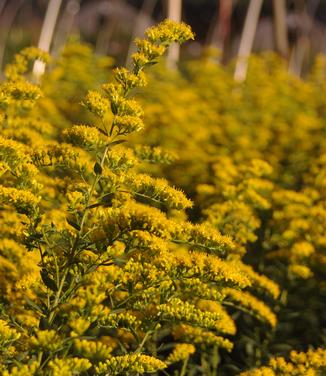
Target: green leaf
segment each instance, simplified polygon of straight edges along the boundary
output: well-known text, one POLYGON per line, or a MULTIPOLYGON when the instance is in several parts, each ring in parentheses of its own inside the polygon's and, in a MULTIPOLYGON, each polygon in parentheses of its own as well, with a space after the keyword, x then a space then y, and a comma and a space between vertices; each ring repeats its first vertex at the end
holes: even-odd
POLYGON ((72 219, 66 218, 68 224, 77 230, 80 231, 80 226, 74 221, 72 219))
POLYGON ((46 317, 41 317, 39 323, 39 329, 42 330, 48 329, 49 327, 48 321, 46 317))
POLYGON ((95 203, 91 205, 87 206, 87 209, 92 209, 100 206, 103 204, 100 202, 96 203, 95 203))
POLYGON ((116 115, 118 113, 118 109, 115 103, 113 102, 111 102, 111 110, 114 115, 116 115))
POLYGON ((110 143, 107 145, 110 147, 126 142, 128 140, 122 139, 118 140, 117 140, 110 143))
POLYGON ((36 303, 31 300, 26 296, 24 297, 26 302, 33 310, 43 314, 43 312, 41 308, 42 307, 39 307, 36 303))
POLYGON ((87 209, 92 209, 101 206, 108 207, 112 206, 112 200, 114 197, 114 193, 109 193, 105 195, 104 195, 99 202, 92 204, 88 206, 87 205, 87 209))
POLYGON ((237 374, 241 371, 240 368, 239 368, 236 366, 231 364, 227 364, 224 368, 226 370, 230 372, 235 372, 232 374, 237 374))
POLYGON ((159 62, 155 60, 151 60, 153 61, 150 61, 145 64, 146 66, 150 66, 154 65, 158 63, 159 62))
POLYGON ((47 287, 51 290, 53 291, 57 291, 57 286, 53 279, 50 278, 45 270, 42 270, 41 272, 41 276, 42 280, 47 287))
POLYGON ((112 206, 112 201, 114 197, 114 193, 109 193, 105 195, 104 195, 101 200, 101 204, 106 207, 112 206))
POLYGON ((94 166, 94 171, 96 175, 100 175, 101 174, 103 170, 101 165, 99 164, 101 163, 96 162, 94 166))
POLYGON ((96 127, 98 131, 106 136, 108 136, 108 133, 102 129, 98 127, 96 127))

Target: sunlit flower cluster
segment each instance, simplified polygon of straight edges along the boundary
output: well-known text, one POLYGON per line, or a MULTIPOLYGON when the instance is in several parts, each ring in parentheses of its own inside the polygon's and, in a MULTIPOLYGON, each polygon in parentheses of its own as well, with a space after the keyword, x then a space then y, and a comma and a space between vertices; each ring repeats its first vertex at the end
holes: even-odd
POLYGON ((6 69, 6 79, 0 86, 0 275, 0 373, 6 376, 43 374, 55 376, 80 374, 127 375, 167 372, 183 375, 194 366, 205 372, 205 363, 229 365, 237 345, 249 353, 245 369, 266 364, 243 375, 319 375, 325 368, 324 351, 291 352, 289 361, 279 357, 268 360, 270 343, 277 328, 277 317, 296 283, 314 284, 317 294, 323 287, 320 278, 325 270, 326 176, 326 157, 318 153, 326 143, 315 135, 324 128, 318 113, 324 114, 324 100, 316 95, 324 84, 317 70, 307 82, 298 82, 287 74, 274 57, 253 58, 246 82, 239 86, 227 70, 207 59, 190 63, 185 68, 186 75, 158 68, 153 74, 154 84, 139 102, 134 94, 144 90, 148 80, 146 69, 156 63, 172 42, 182 43, 194 36, 187 25, 167 20, 147 30, 145 38, 136 40, 137 53, 133 54, 131 68, 114 68, 109 83, 107 69, 113 60, 94 56, 89 47, 74 43, 67 46, 39 85, 28 82, 26 74, 32 60, 49 58, 37 49, 23 50, 6 69), (270 70, 278 76, 274 85, 258 90, 270 70), (145 137, 141 131, 145 125, 149 127, 145 137), (296 100, 290 100, 294 93, 298 93, 296 100))

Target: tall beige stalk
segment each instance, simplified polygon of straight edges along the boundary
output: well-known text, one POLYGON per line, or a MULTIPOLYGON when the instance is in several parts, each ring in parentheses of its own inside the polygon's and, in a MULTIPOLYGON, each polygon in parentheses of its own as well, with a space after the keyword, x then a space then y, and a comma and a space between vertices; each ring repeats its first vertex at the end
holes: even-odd
POLYGON ((287 33, 286 16, 286 4, 285 0, 273 0, 274 24, 274 29, 276 49, 283 57, 288 57, 289 51, 289 46, 287 33))
POLYGON ((296 43, 293 47, 291 53, 289 61, 289 72, 292 74, 298 76, 296 77, 301 77, 304 64, 307 58, 311 44, 309 38, 305 35, 300 35, 296 43))
POLYGON ((132 29, 131 41, 129 45, 126 61, 126 65, 130 64, 131 59, 131 55, 135 52, 135 45, 133 42, 136 37, 142 37, 146 28, 149 26, 147 21, 152 14, 154 10, 157 0, 145 0, 137 16, 136 22, 135 22, 133 30, 132 29))
MULTIPOLYGON (((49 1, 45 16, 40 35, 40 38, 38 44, 38 48, 46 52, 49 52, 53 36, 54 30, 57 20, 62 0, 49 0, 49 1)), ((37 60, 34 65, 33 72, 35 76, 41 76, 44 72, 45 68, 45 64, 42 62, 37 60)))
POLYGON ((75 19, 80 9, 80 0, 68 0, 66 4, 65 8, 60 19, 57 24, 56 30, 54 34, 53 41, 51 49, 53 56, 57 55, 58 52, 62 46, 64 46, 70 33, 73 28, 75 19))
POLYGON ((231 22, 232 9, 233 5, 233 0, 220 0, 216 3, 218 3, 218 10, 216 15, 213 20, 213 23, 210 28, 208 44, 213 47, 217 48, 221 51, 222 57, 225 57, 225 52, 228 40, 230 36, 231 22))
MULTIPOLYGON (((168 4, 167 11, 167 18, 174 21, 181 22, 182 14, 182 0, 167 0, 167 6, 168 4)), ((180 48, 179 44, 175 43, 170 46, 167 56, 167 64, 169 68, 174 69, 175 69, 180 57, 180 48)))
POLYGON ((298 19, 297 36, 297 40, 292 49, 289 61, 289 72, 301 78, 303 72, 305 63, 309 62, 309 53, 311 48, 312 40, 312 31, 314 27, 315 14, 317 11, 320 1, 316 0, 313 0, 305 2, 299 3, 301 2, 296 3, 296 15, 298 19))
POLYGON ((6 0, 1 0, 0 3, 0 16, 2 12, 2 11, 4 8, 6 4, 6 0))
POLYGON ((16 17, 21 7, 24 4, 24 0, 18 0, 9 2, 11 1, 1 3, 0 22, 0 72, 2 67, 5 50, 7 39, 16 17))
POLYGON ((263 0, 250 0, 249 6, 247 12, 243 31, 241 37, 238 55, 237 62, 234 75, 234 79, 241 82, 246 78, 248 63, 248 58, 251 52, 259 18, 262 6, 263 0))
MULTIPOLYGON (((102 25, 101 25, 97 34, 96 42, 95 47, 95 53, 98 55, 107 55, 109 52, 110 41, 111 41, 113 34, 116 29, 117 25, 121 21, 115 16, 113 18, 109 7, 116 5, 118 0, 108 0, 101 3, 102 13, 103 18, 104 16, 104 21, 102 25)), ((124 1, 120 0, 121 3, 124 4, 124 1)))

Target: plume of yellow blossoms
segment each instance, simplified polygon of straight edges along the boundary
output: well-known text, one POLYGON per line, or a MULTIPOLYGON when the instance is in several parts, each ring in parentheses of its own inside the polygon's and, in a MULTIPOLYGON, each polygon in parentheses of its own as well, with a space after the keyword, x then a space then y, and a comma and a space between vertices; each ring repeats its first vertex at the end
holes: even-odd
MULTIPOLYGON (((185 210, 191 208, 192 203, 181 190, 171 186, 166 180, 148 175, 141 170, 142 163, 170 163, 175 158, 159 148, 125 146, 128 136, 144 128, 144 112, 134 97, 134 89, 146 86, 147 80, 144 70, 155 63, 171 43, 193 39, 189 26, 167 20, 147 31, 144 40, 136 40, 137 51, 132 57, 132 69, 116 68, 113 72, 114 81, 103 85, 100 90, 90 90, 82 101, 82 107, 88 109, 90 122, 74 125, 61 118, 53 108, 55 104, 42 97, 42 90, 36 85, 29 83, 26 78, 29 59, 48 59, 35 49, 24 50, 7 69, 7 79, 0 88, 1 128, 3 135, 0 139, 0 188, 2 209, 0 219, 3 230, 0 240, 0 268, 6 272, 0 282, 4 310, 1 360, 1 372, 5 375, 58 375, 85 374, 109 375, 146 374, 184 365, 196 350, 218 348, 232 349, 230 337, 236 333, 236 326, 232 317, 233 310, 243 310, 273 327, 276 318, 266 304, 250 294, 259 289, 274 298, 278 296, 278 286, 241 263, 242 245, 252 237, 258 221, 253 210, 247 209, 252 220, 248 230, 243 222, 243 235, 237 238, 235 229, 221 233, 224 228, 212 220, 197 225, 184 220, 185 210), (173 337, 176 341, 174 349, 168 355, 161 346, 173 337), (53 111, 50 117, 43 116, 50 107, 53 111), (53 125, 44 121, 52 117, 53 125)), ((270 167, 255 159, 247 170, 247 179, 236 193, 228 181, 239 176, 225 176, 229 198, 240 195, 245 212, 247 203, 263 209, 268 207, 267 196, 271 185, 259 177, 270 167)), ((52 90, 44 83, 45 92, 52 90)))
POLYGON ((269 362, 268 366, 241 373, 241 376, 307 376, 321 376, 325 374, 326 368, 326 350, 321 348, 314 350, 309 350, 306 352, 301 352, 291 351, 288 361, 282 357, 272 358, 269 362))

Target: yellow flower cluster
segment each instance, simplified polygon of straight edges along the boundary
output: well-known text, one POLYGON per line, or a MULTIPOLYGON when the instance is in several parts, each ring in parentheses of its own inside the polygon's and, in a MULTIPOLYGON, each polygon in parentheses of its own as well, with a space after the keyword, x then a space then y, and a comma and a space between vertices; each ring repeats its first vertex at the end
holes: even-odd
MULTIPOLYGON (((315 70, 302 81, 288 74, 286 64, 273 53, 250 57, 247 80, 240 85, 232 80, 233 65, 225 67, 216 63, 210 56, 183 65, 183 72, 170 72, 161 67, 154 71, 152 79, 155 83, 142 96, 147 128, 147 142, 178 153, 178 160, 171 166, 156 166, 152 170, 155 175, 164 174, 175 186, 180 187, 193 199, 195 209, 190 216, 197 222, 213 225, 223 235, 229 235, 245 262, 253 265, 246 271, 251 284, 248 291, 270 306, 271 300, 280 296, 280 300, 274 305, 281 322, 274 338, 266 345, 271 354, 277 346, 306 348, 308 339, 313 347, 324 346, 324 337, 310 333, 322 333, 322 322, 321 313, 324 302, 326 260, 325 255, 325 170, 325 98, 321 98, 320 92, 326 88, 324 58, 317 57, 315 70), (253 271, 256 275, 249 277, 253 271)), ((236 344, 237 350, 232 354, 243 354, 243 359, 254 351, 243 345, 249 338, 241 337, 242 329, 248 329, 248 323, 242 314, 240 319, 236 319, 240 339, 236 344)), ((257 342, 253 357, 264 352, 262 343, 257 342)), ((238 266, 246 274, 241 262, 238 266)), ((141 133, 135 142, 141 142, 141 133)), ((199 288, 196 281, 193 292, 199 288)), ((203 293, 206 298, 207 290, 203 288, 203 293)), ((239 355, 234 355, 234 359, 239 360, 239 355)))
POLYGON ((28 64, 29 62, 37 59, 45 62, 49 62, 50 58, 47 53, 37 48, 33 47, 24 48, 20 53, 15 55, 13 63, 7 66, 5 71, 6 77, 12 81, 19 81, 22 79, 22 75, 28 71, 28 64))
POLYGON ((74 374, 82 374, 82 373, 87 371, 92 365, 90 361, 86 359, 79 358, 75 357, 77 358, 67 358, 61 359, 57 358, 49 362, 49 368, 51 369, 52 373, 53 376, 70 376, 74 374))
POLYGON ((96 128, 83 125, 76 125, 68 129, 64 130, 63 135, 66 141, 77 146, 83 147, 91 150, 96 149, 105 145, 105 141, 98 130, 96 128))
POLYGON ((227 252, 237 252, 237 251, 231 238, 226 235, 222 235, 212 227, 208 225, 194 225, 190 223, 185 223, 175 229, 175 236, 178 240, 196 248, 201 248, 223 256, 227 252))
POLYGON ((153 357, 146 355, 123 355, 125 356, 112 357, 108 359, 105 363, 100 362, 95 368, 98 375, 104 375, 108 374, 113 375, 125 374, 127 372, 133 372, 146 374, 147 373, 153 373, 163 369, 167 367, 165 363, 153 357))
MULTIPOLYGON (((290 264, 289 269, 290 275, 296 275, 303 278, 308 278, 314 275, 312 269, 318 270, 318 259, 322 264, 321 268, 325 265, 320 257, 320 251, 324 246, 325 242, 324 238, 324 225, 326 216, 324 195, 321 190, 318 192, 314 182, 311 187, 307 188, 302 192, 297 192, 290 190, 280 190, 273 195, 275 209, 271 223, 273 234, 266 243, 268 247, 274 249, 266 256, 271 259, 278 258, 285 259, 290 264)), ((323 171, 321 166, 319 171, 323 171)))
POLYGON ((185 252, 181 253, 181 250, 177 250, 167 261, 167 267, 171 268, 172 273, 174 268, 180 269, 184 276, 192 277, 196 277, 198 276, 209 282, 216 282, 218 285, 223 284, 244 288, 250 286, 251 283, 246 274, 241 271, 237 264, 223 260, 213 255, 196 251, 188 253, 185 252))
MULTIPOLYGON (((211 329, 215 329, 219 331, 224 331, 228 334, 228 328, 223 326, 219 322, 221 319, 221 314, 215 312, 203 311, 197 308, 193 305, 187 302, 183 302, 182 300, 177 298, 173 298, 170 302, 160 305, 158 308, 160 315, 163 315, 163 319, 166 319, 196 324, 204 328, 211 329)), ((231 334, 233 334, 232 331, 231 329, 231 334)))
POLYGON ((15 82, 5 83, 1 85, 1 96, 6 101, 1 101, 2 106, 4 103, 9 104, 11 99, 25 101, 27 100, 34 101, 40 98, 41 94, 40 88, 28 82, 22 81, 15 82))
POLYGON ((189 193, 198 192, 195 203, 203 209, 203 217, 225 234, 231 235, 243 252, 258 240, 260 247, 268 250, 267 254, 279 257, 290 264, 290 277, 296 270, 304 276, 313 275, 307 268, 320 270, 317 260, 325 243, 325 191, 323 183, 325 174, 325 158, 321 150, 325 149, 323 115, 319 110, 324 103, 319 96, 320 89, 325 87, 321 59, 316 62, 316 70, 307 81, 299 81, 289 76, 283 63, 275 55, 267 54, 260 57, 251 57, 246 83, 240 86, 234 83, 229 70, 215 64, 208 58, 186 65, 187 79, 176 73, 172 77, 170 73, 162 70, 155 72, 155 90, 146 93, 144 101, 151 144, 156 146, 159 142, 164 147, 178 151, 180 159, 171 169, 164 167, 164 172, 176 185, 184 188, 189 193), (291 250, 295 243, 309 242, 316 252, 308 259, 295 260, 291 250), (260 87, 259 82, 270 82, 274 84, 260 87), (182 138, 184 134, 190 135, 187 139, 182 138), (173 95, 177 90, 178 96, 173 95))
POLYGON ((243 271, 244 274, 248 277, 251 282, 253 287, 258 290, 261 290, 265 292, 273 298, 276 299, 278 298, 280 293, 280 289, 278 285, 270 279, 263 275, 259 274, 258 273, 254 271, 252 267, 243 263, 239 263, 237 264, 239 268, 239 269, 243 271))
POLYGON ((226 296, 226 301, 230 300, 235 303, 241 308, 247 309, 251 311, 261 319, 267 322, 274 328, 276 324, 276 317, 275 315, 266 304, 256 298, 252 295, 250 293, 229 288, 223 288, 223 292, 226 296))
MULTIPOLYGON (((181 42, 193 36, 187 26, 166 21, 156 29, 151 29, 149 39, 142 43, 138 40, 138 57, 133 57, 134 65, 131 71, 121 67, 113 71, 116 83, 103 85, 103 92, 90 90, 81 103, 97 118, 94 125, 71 125, 70 121, 61 117, 60 111, 64 111, 64 103, 58 99, 58 107, 47 98, 41 98, 41 90, 23 79, 9 80, 2 85, 2 93, 4 114, 1 125, 5 128, 16 123, 25 124, 26 132, 5 133, 2 141, 1 168, 3 172, 1 189, 3 203, 8 214, 12 214, 12 204, 20 216, 14 220, 24 224, 21 237, 14 237, 7 218, 1 221, 8 230, 2 243, 3 267, 10 265, 15 276, 9 284, 7 297, 14 320, 18 320, 22 330, 29 330, 30 338, 23 337, 23 345, 28 356, 16 370, 11 365, 15 355, 7 350, 5 370, 9 372, 42 372, 50 375, 82 373, 93 367, 97 373, 150 373, 168 367, 162 360, 145 354, 151 350, 147 342, 153 341, 152 333, 171 330, 168 315, 161 312, 170 305, 180 302, 179 321, 192 321, 196 326, 211 327, 223 332, 234 333, 235 329, 232 321, 222 308, 215 313, 206 308, 200 309, 188 301, 183 302, 177 297, 190 290, 182 282, 195 266, 196 258, 212 258, 225 273, 220 275, 217 268, 215 279, 222 283, 243 278, 231 265, 215 256, 204 254, 208 250, 226 256, 233 248, 232 240, 210 227, 182 222, 183 211, 193 205, 181 190, 171 187, 166 180, 150 177, 136 170, 140 161, 171 163, 172 155, 158 148, 127 148, 123 146, 124 136, 143 128, 143 109, 130 96, 132 88, 144 86, 147 81, 143 69, 148 63, 153 64, 171 42, 181 42), (26 255, 25 245, 34 255, 28 261, 36 267, 24 270, 21 261, 26 255), (176 255, 185 246, 189 268, 182 268, 182 262, 176 255), (150 205, 181 211, 179 219, 175 221, 173 211, 167 213, 150 205), (112 346, 108 346, 100 340, 105 332, 110 334, 112 346), (7 261, 12 251, 19 262, 15 266, 7 261), (36 369, 26 367, 27 360, 32 365, 35 359, 36 369), (24 175, 24 186, 19 185, 20 175, 24 175), (60 123, 58 128, 48 125, 47 119, 54 124, 60 123), (14 180, 9 175, 8 167, 16 175, 14 180), (21 311, 25 311, 25 323, 21 311), (13 134, 13 140, 6 139, 13 134)), ((175 361, 196 350, 190 344, 177 344, 173 357, 175 361)), ((195 278, 204 286, 210 271, 203 266, 202 275, 195 278)), ((218 285, 213 285, 211 291, 210 298, 220 297, 218 285)), ((44 90, 55 98, 53 90, 45 79, 44 90)), ((50 75, 50 81, 61 72, 56 67, 50 75)), ((88 55, 86 50, 77 53, 88 55)), ((193 300, 190 291, 187 299, 193 300)))
POLYGON ((46 351, 55 351, 59 349, 62 344, 62 342, 59 337, 56 331, 54 330, 44 330, 42 331, 40 330, 36 332, 36 336, 35 336, 30 339, 31 341, 32 346, 39 348, 46 351))
POLYGON ((77 354, 89 359, 99 361, 103 361, 108 358, 109 358, 111 353, 113 349, 109 346, 104 343, 97 341, 82 340, 76 339, 74 342, 74 346, 76 350, 77 354))
POLYGON ((52 166, 57 169, 71 169, 80 174, 86 174, 91 168, 91 160, 87 154, 82 150, 75 148, 68 144, 62 143, 61 144, 55 143, 51 143, 45 146, 33 151, 31 156, 34 163, 37 167, 48 167, 52 166))
POLYGON ((284 358, 280 357, 271 359, 269 363, 268 367, 264 367, 254 370, 246 372, 241 373, 241 376, 277 376, 275 375, 286 376, 322 376, 326 369, 326 353, 325 349, 320 348, 315 350, 309 350, 305 353, 306 352, 301 352, 291 351, 290 356, 290 361, 286 361, 284 358))
POLYGON ((304 265, 298 264, 291 264, 288 268, 288 270, 289 274, 303 279, 307 279, 313 276, 313 274, 310 268, 304 265))
POLYGON ((34 361, 29 364, 25 365, 12 367, 11 371, 4 370, 2 374, 4 375, 2 376, 26 376, 35 375, 39 366, 39 365, 38 361, 34 361))
POLYGON ((2 320, 0 320, 0 346, 3 347, 8 346, 8 344, 10 344, 16 341, 20 338, 21 335, 14 329, 9 327, 8 323, 6 321, 2 320))
POLYGON ((177 158, 176 154, 169 151, 163 150, 163 149, 159 147, 155 147, 143 146, 137 145, 139 146, 136 146, 134 151, 136 156, 141 160, 147 162, 155 164, 162 163, 166 164, 170 164, 176 160, 177 158))
POLYGON ((185 343, 179 343, 181 344, 177 344, 166 360, 167 363, 175 363, 186 359, 191 355, 195 353, 195 346, 185 343))
POLYGON ((223 348, 231 352, 233 346, 232 342, 224 337, 218 336, 212 332, 206 330, 198 327, 194 327, 184 324, 177 326, 173 329, 173 334, 176 339, 186 340, 191 343, 198 344, 203 344, 211 346, 214 345, 220 348, 223 348))
POLYGON ((245 251, 244 246, 249 242, 253 242, 257 239, 256 232, 261 223, 256 210, 266 210, 270 208, 270 195, 274 185, 264 177, 269 176, 272 171, 271 166, 262 160, 254 159, 247 164, 237 164, 229 157, 224 156, 222 157, 216 157, 212 166, 213 172, 213 185, 203 184, 197 187, 199 201, 203 209, 203 213, 206 217, 207 221, 224 233, 229 234, 234 238, 242 252, 245 251))
POLYGON ((122 328, 126 327, 129 328, 133 327, 134 328, 140 325, 141 323, 137 318, 137 317, 127 312, 123 313, 111 313, 106 317, 99 321, 99 324, 104 327, 115 328, 122 328))
POLYGON ((8 204, 14 206, 18 213, 28 214, 32 214, 36 209, 37 205, 41 199, 29 191, 17 189, 15 188, 0 186, 0 190, 1 204, 8 204))
POLYGON ((309 350, 306 352, 301 352, 291 351, 290 356, 291 361, 295 364, 304 364, 309 365, 316 368, 320 368, 322 369, 326 367, 326 350, 321 348, 314 350, 309 350))
POLYGON ((161 211, 155 208, 151 208, 145 205, 129 201, 121 207, 115 208, 109 208, 100 210, 98 214, 98 219, 107 237, 116 237, 120 228, 131 231, 134 230, 145 230, 156 236, 163 238, 170 239, 170 231, 172 231, 173 225, 164 215, 161 211))
MULTIPOLYGON (((240 363, 246 355, 237 348, 252 339, 246 350, 257 356, 266 352, 251 348, 262 340, 264 346, 269 347, 256 320, 253 328, 248 313, 275 328, 277 318, 268 305, 280 296, 280 287, 261 272, 269 273, 275 262, 285 259, 290 282, 297 283, 294 275, 310 278, 321 273, 326 261, 321 252, 325 244, 325 158, 315 153, 325 145, 313 135, 322 129, 322 121, 313 114, 323 110, 324 101, 315 94, 315 86, 291 80, 271 57, 252 61, 258 78, 249 70, 248 82, 238 87, 227 70, 206 60, 186 65, 187 77, 158 68, 153 78, 155 84, 142 100, 143 106, 132 98, 134 89, 146 86, 145 68, 156 63, 170 43, 194 38, 190 28, 168 20, 146 32, 146 39, 136 41, 137 51, 132 57, 132 69, 118 68, 113 70, 113 81, 99 86, 107 77, 106 67, 113 62, 93 56, 88 47, 75 44, 67 46, 39 87, 28 82, 24 77, 30 59, 43 57, 37 50, 24 51, 7 70, 7 79, 0 87, 0 202, 0 271, 1 313, 4 317, 3 339, 12 330, 20 339, 2 343, 3 371, 5 375, 68 375, 76 373, 116 374, 155 373, 168 367, 177 372, 179 361, 190 362, 189 369, 213 350, 222 349, 214 361, 235 346, 237 351, 222 360, 222 365, 242 353, 240 363), (277 81, 269 88, 256 89, 270 70, 283 82, 289 79, 291 90, 277 81), (151 145, 136 145, 143 134, 133 135, 131 146, 126 147, 126 137, 143 129, 145 121, 149 126, 145 141, 151 145), (164 346, 173 336, 176 342, 170 356, 164 346), (288 99, 287 106, 275 98, 288 98, 298 92, 296 103, 288 99), (238 336, 234 343, 220 335, 233 336, 238 336), (199 356, 189 357, 196 351, 202 352, 199 356), (310 95, 319 105, 311 104, 310 95), (24 359, 16 351, 24 351, 24 359)), ((260 372, 276 374, 283 364, 272 362, 260 372)), ((311 372, 306 360, 300 363, 294 354, 292 363, 311 372)), ((283 290, 282 305, 287 296, 283 290)))
POLYGON ((108 100, 104 97, 97 91, 89 91, 84 100, 83 103, 86 108, 100 118, 104 118, 105 114, 110 110, 110 104, 108 100))
POLYGON ((140 251, 144 250, 146 252, 150 252, 157 255, 168 250, 168 242, 146 231, 138 230, 134 230, 129 233, 130 238, 128 240, 129 244, 132 244, 132 246, 140 251))
POLYGON ((144 197, 167 206, 174 209, 186 209, 192 206, 192 202, 186 198, 182 191, 171 187, 166 180, 162 179, 154 179, 147 175, 139 174, 138 173, 137 177, 133 176, 128 176, 126 182, 131 189, 132 193, 138 196, 144 197))
POLYGON ((179 24, 170 20, 166 20, 156 27, 154 27, 147 29, 145 34, 148 39, 151 43, 158 44, 169 44, 173 42, 177 42, 182 43, 190 39, 194 39, 194 35, 191 30, 189 26, 183 23, 179 24))

